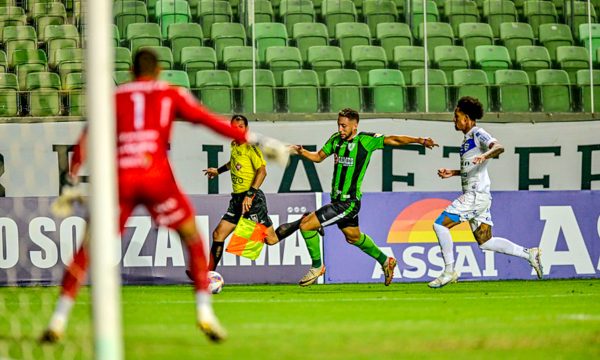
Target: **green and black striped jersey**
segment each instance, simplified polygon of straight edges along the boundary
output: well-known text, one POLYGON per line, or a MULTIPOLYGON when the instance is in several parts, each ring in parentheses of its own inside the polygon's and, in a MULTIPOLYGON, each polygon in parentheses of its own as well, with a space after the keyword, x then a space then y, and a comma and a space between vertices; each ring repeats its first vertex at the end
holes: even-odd
POLYGON ((334 168, 331 194, 332 200, 346 200, 353 199, 360 200, 362 194, 360 189, 373 151, 384 148, 384 136, 379 134, 360 132, 354 138, 348 141, 342 140, 339 133, 333 134, 326 143, 321 150, 328 156, 334 154, 334 168))

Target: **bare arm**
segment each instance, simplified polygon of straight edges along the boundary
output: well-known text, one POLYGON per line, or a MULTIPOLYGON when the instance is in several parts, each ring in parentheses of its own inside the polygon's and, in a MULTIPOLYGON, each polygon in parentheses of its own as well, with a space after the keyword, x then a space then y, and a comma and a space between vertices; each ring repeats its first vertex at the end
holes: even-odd
POLYGON ((322 150, 320 150, 316 152, 312 152, 305 149, 300 145, 294 145, 291 149, 294 153, 303 157, 313 162, 318 163, 322 162, 323 160, 327 158, 328 154, 327 156, 322 150))
POLYGON ((460 174, 460 170, 453 170, 444 168, 440 168, 439 170, 438 168, 438 176, 443 179, 448 178, 455 176, 459 176, 460 174))
POLYGON ((227 162, 226 164, 218 168, 208 168, 203 170, 205 175, 209 177, 209 179, 211 179, 226 171, 230 170, 230 162, 227 162))
POLYGON ((384 144, 390 146, 400 146, 413 143, 422 145, 430 149, 438 145, 433 139, 429 138, 414 137, 402 135, 388 135, 390 136, 385 136, 384 140, 384 144))
POLYGON ((479 164, 484 162, 488 159, 495 158, 505 151, 505 149, 503 145, 498 142, 493 142, 490 146, 488 151, 481 155, 474 158, 473 163, 475 164, 479 164))

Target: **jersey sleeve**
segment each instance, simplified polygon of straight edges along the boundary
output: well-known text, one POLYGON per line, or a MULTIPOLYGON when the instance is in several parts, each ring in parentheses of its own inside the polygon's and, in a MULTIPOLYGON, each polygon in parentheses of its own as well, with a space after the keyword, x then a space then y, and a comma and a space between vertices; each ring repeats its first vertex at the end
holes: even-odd
POLYGON ((493 136, 483 129, 482 128, 478 128, 474 134, 475 142, 476 140, 476 145, 481 148, 488 149, 492 143, 497 142, 497 140, 493 136))
POLYGON ((257 146, 253 145, 250 146, 250 151, 248 152, 250 160, 254 169, 258 169, 262 166, 266 166, 266 162, 261 151, 257 146))
POLYGON ((332 154, 335 140, 337 136, 338 133, 335 133, 330 137, 324 145, 321 150, 322 151, 328 156, 332 154))
POLYGON ((175 88, 174 93, 175 107, 177 116, 190 122, 204 125, 210 128, 216 132, 222 135, 233 139, 240 143, 244 143, 247 142, 247 134, 231 126, 228 122, 207 110, 196 100, 188 90, 181 88, 175 88))
POLYGON ((359 134, 361 143, 368 151, 372 151, 384 148, 384 141, 385 137, 383 134, 369 133, 364 133, 364 132, 359 134))

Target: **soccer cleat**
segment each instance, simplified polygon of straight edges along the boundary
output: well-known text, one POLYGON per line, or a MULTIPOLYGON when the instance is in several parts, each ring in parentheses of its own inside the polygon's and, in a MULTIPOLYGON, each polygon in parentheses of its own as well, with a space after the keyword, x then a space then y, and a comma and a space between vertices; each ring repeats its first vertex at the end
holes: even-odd
POLYGON ((39 339, 40 344, 41 343, 55 343, 59 341, 62 337, 62 333, 58 331, 48 328, 43 333, 39 339))
POLYGON ((395 268, 397 264, 397 260, 396 259, 392 257, 388 257, 382 266, 383 271, 385 276, 385 286, 389 286, 393 279, 394 271, 395 268))
POLYGON ((444 271, 439 277, 428 283, 429 288, 440 288, 450 283, 456 283, 458 279, 458 274, 456 271, 448 272, 444 271))
POLYGON ((61 195, 51 204, 51 211, 53 215, 63 218, 72 215, 74 211, 75 204, 84 202, 83 194, 79 186, 63 186, 61 195))
POLYGON ((529 251, 529 257, 528 261, 535 271, 537 275, 538 279, 542 279, 543 275, 543 269, 541 261, 541 253, 542 253, 541 249, 537 248, 530 248, 529 251))
POLYGON ((206 307, 201 310, 200 319, 197 324, 200 330, 212 341, 217 343, 224 341, 227 337, 227 333, 223 327, 220 324, 210 307, 206 307))
POLYGON ((309 270, 303 277, 299 282, 300 287, 301 286, 309 286, 315 283, 319 276, 323 275, 325 272, 325 267, 326 266, 322 265, 320 267, 316 268, 311 267, 309 270))
POLYGON ((263 154, 267 159, 272 160, 277 163, 284 168, 287 164, 290 156, 290 150, 289 146, 278 140, 258 133, 250 132, 248 135, 248 140, 249 144, 259 146, 262 150, 263 154))

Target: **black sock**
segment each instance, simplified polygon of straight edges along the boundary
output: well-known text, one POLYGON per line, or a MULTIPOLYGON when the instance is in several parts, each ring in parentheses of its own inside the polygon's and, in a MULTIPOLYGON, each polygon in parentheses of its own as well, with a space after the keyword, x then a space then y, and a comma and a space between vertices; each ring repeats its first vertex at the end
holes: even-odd
POLYGON ((215 271, 218 264, 222 257, 223 253, 224 246, 224 242, 218 242, 213 240, 210 251, 211 253, 211 258, 209 264, 209 271, 215 271))

